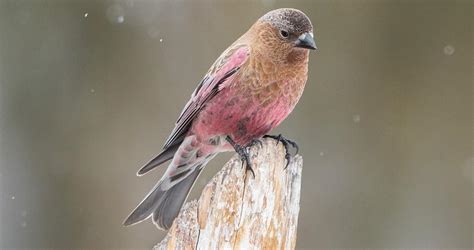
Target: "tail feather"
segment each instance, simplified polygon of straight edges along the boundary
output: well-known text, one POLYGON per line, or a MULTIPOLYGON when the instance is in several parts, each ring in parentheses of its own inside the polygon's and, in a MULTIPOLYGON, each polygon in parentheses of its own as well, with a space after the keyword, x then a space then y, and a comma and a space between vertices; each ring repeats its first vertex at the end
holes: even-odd
POLYGON ((140 169, 136 174, 140 176, 143 175, 151 170, 156 167, 169 160, 171 160, 181 144, 181 142, 180 142, 169 146, 170 147, 164 149, 161 153, 151 160, 140 169))
POLYGON ((159 227, 163 229, 169 229, 180 210, 201 170, 216 154, 197 155, 201 149, 195 135, 185 137, 179 144, 173 144, 139 171, 139 175, 145 173, 154 167, 162 163, 167 159, 174 157, 163 177, 161 179, 152 190, 127 218, 124 222, 124 225, 131 225, 142 221, 152 216, 153 222, 159 227))
POLYGON ((145 220, 150 217, 159 204, 160 199, 166 194, 166 190, 161 190, 161 180, 152 190, 146 197, 133 211, 127 218, 123 223, 123 225, 127 226, 135 224, 145 220))
POLYGON ((160 202, 157 208, 153 213, 153 222, 160 228, 165 230, 169 229, 172 225, 174 220, 178 215, 191 189, 200 173, 202 169, 199 165, 196 170, 183 180, 169 189, 163 197, 160 202))
POLYGON ((199 175, 202 169, 201 166, 197 166, 194 171, 185 178, 166 190, 162 190, 163 181, 160 181, 146 197, 127 218, 123 224, 126 226, 138 223, 148 218, 153 215, 153 222, 160 228, 166 230, 170 228, 174 220, 178 214, 192 187, 196 179, 199 175))

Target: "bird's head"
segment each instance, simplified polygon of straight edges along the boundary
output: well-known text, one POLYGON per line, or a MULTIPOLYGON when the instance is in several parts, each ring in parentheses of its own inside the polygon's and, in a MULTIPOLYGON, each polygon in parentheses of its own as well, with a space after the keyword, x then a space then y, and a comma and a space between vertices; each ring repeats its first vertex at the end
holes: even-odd
POLYGON ((308 51, 317 49, 313 33, 313 27, 310 20, 303 12, 296 9, 286 8, 272 10, 259 19, 254 27, 256 28, 256 42, 267 55, 273 57, 281 57, 280 59, 286 58, 291 55, 306 54, 307 56, 308 51))

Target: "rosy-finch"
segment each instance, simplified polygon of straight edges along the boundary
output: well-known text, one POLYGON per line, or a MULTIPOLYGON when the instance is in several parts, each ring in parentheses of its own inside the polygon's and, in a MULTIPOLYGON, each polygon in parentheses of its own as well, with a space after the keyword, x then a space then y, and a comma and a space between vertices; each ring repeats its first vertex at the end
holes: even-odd
MULTIPOLYGON (((144 174, 155 167, 171 159, 171 161, 164 175, 152 190, 125 221, 123 225, 131 225, 142 221, 152 216, 153 222, 162 229, 169 229, 183 204, 194 182, 205 165, 218 153, 235 150, 242 158, 247 167, 251 170, 247 147, 263 136, 283 121, 293 109, 301 96, 307 79, 309 49, 317 49, 313 36, 313 27, 308 17, 302 11, 287 8, 270 11, 262 17, 243 35, 221 54, 198 85, 181 113, 171 134, 167 140, 161 153, 138 171, 138 175, 144 174)), ((280 136, 276 137, 287 149, 287 160, 289 161, 288 145, 297 146, 293 142, 280 136)))

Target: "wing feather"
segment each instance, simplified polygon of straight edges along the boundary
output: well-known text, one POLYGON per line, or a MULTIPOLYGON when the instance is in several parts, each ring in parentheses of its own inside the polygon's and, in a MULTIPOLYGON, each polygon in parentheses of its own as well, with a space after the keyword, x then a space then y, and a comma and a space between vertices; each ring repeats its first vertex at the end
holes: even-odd
POLYGON ((191 97, 178 118, 174 128, 164 145, 164 149, 174 144, 176 140, 186 134, 191 126, 193 121, 196 117, 201 109, 220 91, 227 80, 239 70, 242 65, 246 62, 250 52, 249 46, 242 44, 235 44, 222 53, 198 85, 191 97))

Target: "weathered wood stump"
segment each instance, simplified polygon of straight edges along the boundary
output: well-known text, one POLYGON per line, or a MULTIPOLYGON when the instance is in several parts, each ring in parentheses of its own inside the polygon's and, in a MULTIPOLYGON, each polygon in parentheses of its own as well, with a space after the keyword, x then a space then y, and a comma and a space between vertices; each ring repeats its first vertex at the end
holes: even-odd
POLYGON ((198 201, 191 201, 186 203, 163 241, 154 247, 154 249, 295 249, 300 196, 301 176, 303 161, 301 156, 293 157, 286 170, 285 150, 280 142, 279 146, 274 139, 264 139, 262 146, 254 146, 251 150, 251 156, 255 178, 250 172, 246 172, 238 156, 234 156, 216 175, 205 187, 198 201))

